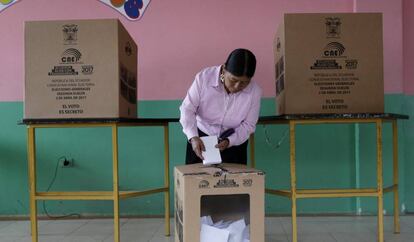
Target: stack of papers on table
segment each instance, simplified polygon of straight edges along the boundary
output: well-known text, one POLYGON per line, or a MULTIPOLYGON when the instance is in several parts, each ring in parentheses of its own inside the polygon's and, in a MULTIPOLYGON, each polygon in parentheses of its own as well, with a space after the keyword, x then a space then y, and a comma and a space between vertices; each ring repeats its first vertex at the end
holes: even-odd
POLYGON ((223 220, 213 223, 211 216, 203 216, 200 222, 201 226, 200 235, 200 242, 250 242, 250 235, 249 226, 246 226, 244 219, 242 219, 235 221, 223 221, 223 220))

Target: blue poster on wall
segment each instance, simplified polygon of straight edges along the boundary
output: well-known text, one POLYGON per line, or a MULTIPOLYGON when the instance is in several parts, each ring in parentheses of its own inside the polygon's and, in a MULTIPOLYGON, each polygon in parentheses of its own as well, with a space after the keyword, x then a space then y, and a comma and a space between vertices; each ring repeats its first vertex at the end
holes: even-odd
POLYGON ((98 0, 101 2, 111 7, 126 17, 127 19, 132 20, 138 20, 143 17, 144 12, 149 4, 151 0, 98 0))
POLYGON ((0 0, 0 12, 7 8, 8 7, 14 4, 20 0, 0 0))

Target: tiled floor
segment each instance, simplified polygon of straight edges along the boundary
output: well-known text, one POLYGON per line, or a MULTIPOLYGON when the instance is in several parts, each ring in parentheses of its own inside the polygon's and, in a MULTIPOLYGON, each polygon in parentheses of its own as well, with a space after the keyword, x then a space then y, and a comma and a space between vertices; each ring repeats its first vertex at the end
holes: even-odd
MULTIPOLYGON (((353 217, 298 217, 298 240, 302 242, 377 242, 377 221, 375 216, 353 217)), ((106 242, 113 241, 113 221, 110 219, 96 219, 82 220, 61 220, 53 221, 51 220, 39 222, 39 242, 93 242, 100 241, 106 242)), ((170 242, 174 241, 174 236, 168 237, 164 237, 164 226, 163 219, 121 219, 121 242, 170 242)), ((0 221, 0 242, 31 242, 29 221, 0 221)), ((387 215, 384 222, 384 236, 386 242, 414 242, 414 216, 401 216, 401 234, 393 234, 393 218, 387 215)), ((291 221, 289 217, 268 217, 266 220, 266 242, 286 242, 291 241, 291 221)), ((171 230, 173 234, 173 220, 171 220, 171 230)))

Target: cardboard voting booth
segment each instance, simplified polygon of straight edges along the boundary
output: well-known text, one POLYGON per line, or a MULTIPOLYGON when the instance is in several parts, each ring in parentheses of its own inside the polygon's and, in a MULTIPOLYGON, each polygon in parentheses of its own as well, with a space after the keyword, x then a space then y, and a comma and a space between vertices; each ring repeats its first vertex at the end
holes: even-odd
POLYGON ((24 115, 26 119, 56 119, 79 118, 136 118, 137 112, 137 45, 118 19, 104 19, 102 20, 71 20, 49 21, 34 21, 25 23, 25 96, 24 115))
POLYGON ((274 41, 276 93, 277 114, 335 113, 384 113, 383 51, 382 14, 378 13, 313 13, 311 14, 285 14, 276 34, 274 41))
POLYGON ((174 175, 175 187, 175 242, 194 242, 205 241, 209 239, 216 242, 222 241, 229 242, 235 241, 240 242, 248 241, 255 242, 264 242, 264 173, 258 170, 244 166, 245 165, 223 163, 223 164, 211 166, 205 166, 201 164, 195 164, 175 167, 174 175), (241 240, 246 237, 250 240, 241 240), (217 226, 209 226, 214 224, 217 226))

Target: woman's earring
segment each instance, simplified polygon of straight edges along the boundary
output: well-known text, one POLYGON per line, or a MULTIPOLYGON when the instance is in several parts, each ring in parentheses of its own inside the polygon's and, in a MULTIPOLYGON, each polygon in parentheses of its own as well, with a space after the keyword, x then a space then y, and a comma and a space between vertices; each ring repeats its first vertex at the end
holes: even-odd
POLYGON ((223 84, 224 82, 224 74, 220 74, 220 79, 223 84))

